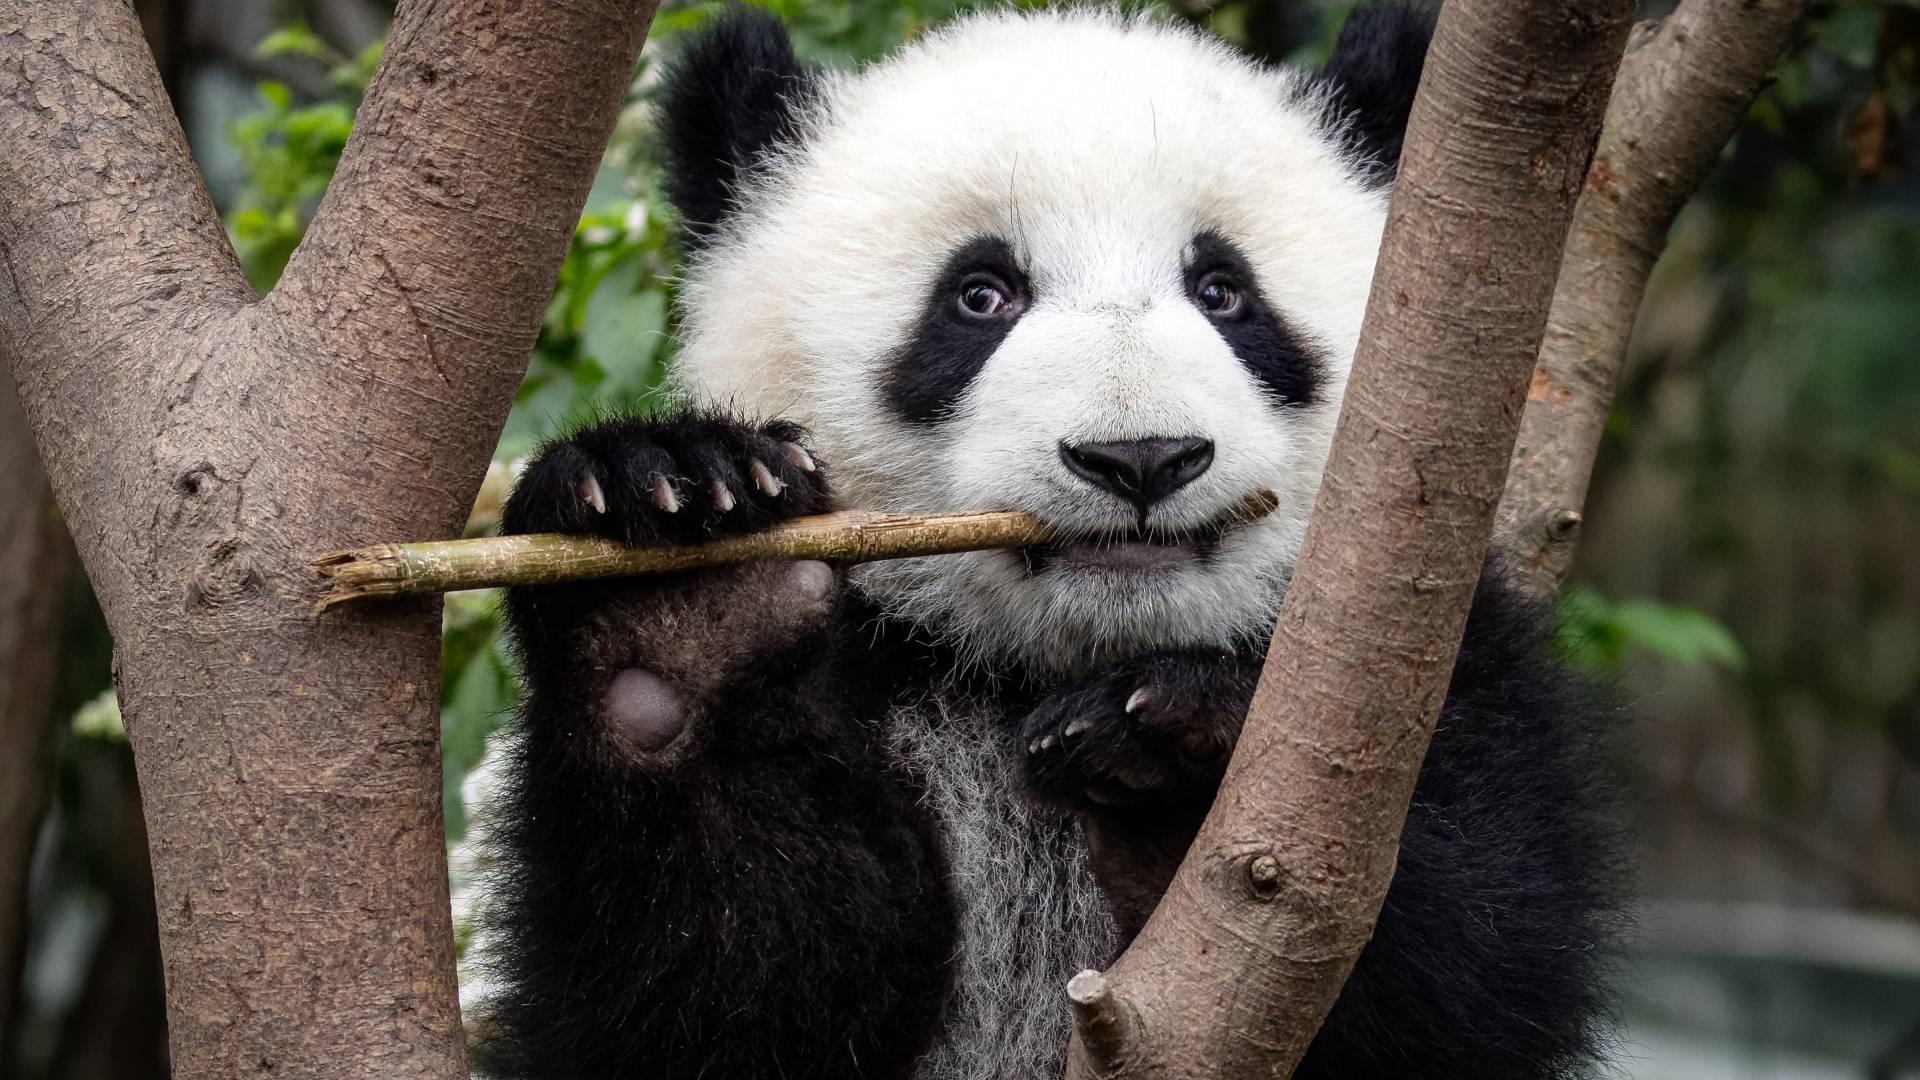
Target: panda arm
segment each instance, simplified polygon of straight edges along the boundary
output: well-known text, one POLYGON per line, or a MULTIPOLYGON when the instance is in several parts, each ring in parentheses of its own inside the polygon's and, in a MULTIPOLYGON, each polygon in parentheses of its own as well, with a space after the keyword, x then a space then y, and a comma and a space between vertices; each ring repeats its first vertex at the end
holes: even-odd
MULTIPOLYGON (((1548 1079, 1577 1075, 1604 1034, 1606 962, 1621 896, 1603 750, 1612 717, 1546 656, 1544 616, 1489 573, 1477 592, 1448 700, 1420 774, 1402 835, 1398 865, 1372 940, 1296 1077, 1302 1080, 1548 1079)), ((1093 864, 1125 934, 1137 933, 1165 889, 1212 799, 1260 673, 1261 657, 1186 650, 1126 660, 1043 699, 1028 717, 1023 734, 1029 787, 1037 796, 1079 810, 1088 829, 1093 864)))
MULTIPOLYGON (((481 1066, 493 1077, 900 1077, 931 1036, 953 924, 935 835, 905 786, 885 767, 876 736, 877 703, 863 689, 838 619, 838 584, 824 563, 765 563, 702 574, 512 591, 507 615, 524 664, 529 693, 502 803, 493 817, 494 858, 487 930, 498 991, 482 1023, 481 1066)), ((756 526, 825 507, 826 490, 808 456, 787 450, 790 433, 705 416, 601 423, 545 450, 527 472, 507 509, 508 531, 587 530, 636 542, 756 526), (663 479, 678 491, 670 512, 654 497, 663 479), (720 510, 717 483, 734 503, 720 510)))

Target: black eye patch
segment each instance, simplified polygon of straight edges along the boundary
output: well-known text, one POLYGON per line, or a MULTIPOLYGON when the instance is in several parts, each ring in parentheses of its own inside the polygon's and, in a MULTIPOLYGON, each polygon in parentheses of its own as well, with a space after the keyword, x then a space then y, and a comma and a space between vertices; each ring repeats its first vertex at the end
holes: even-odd
POLYGON ((932 285, 909 340, 896 352, 886 376, 885 395, 894 412, 911 423, 930 424, 945 418, 1030 304, 1032 291, 1026 275, 1021 272, 1006 241, 996 237, 980 237, 963 244, 951 254, 932 285), (985 304, 985 290, 997 293, 1005 304, 985 304))
POLYGON ((1195 237, 1185 275, 1187 293, 1249 371, 1266 387, 1276 404, 1284 406, 1307 405, 1317 400, 1323 374, 1320 362, 1308 338, 1289 327, 1264 299, 1251 266, 1238 249, 1222 235, 1210 230, 1195 237), (1225 282, 1241 294, 1238 308, 1227 317, 1213 317, 1197 294, 1203 287, 1219 288, 1225 282))

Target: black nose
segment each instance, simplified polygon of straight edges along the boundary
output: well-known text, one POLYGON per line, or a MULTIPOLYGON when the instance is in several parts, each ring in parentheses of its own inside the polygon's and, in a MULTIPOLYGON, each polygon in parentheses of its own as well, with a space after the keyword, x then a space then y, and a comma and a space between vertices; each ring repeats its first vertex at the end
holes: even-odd
POLYGON ((1213 460, 1214 443, 1206 438, 1186 437, 1061 445, 1062 456, 1069 469, 1082 478, 1135 504, 1144 513, 1148 507, 1205 473, 1213 460))

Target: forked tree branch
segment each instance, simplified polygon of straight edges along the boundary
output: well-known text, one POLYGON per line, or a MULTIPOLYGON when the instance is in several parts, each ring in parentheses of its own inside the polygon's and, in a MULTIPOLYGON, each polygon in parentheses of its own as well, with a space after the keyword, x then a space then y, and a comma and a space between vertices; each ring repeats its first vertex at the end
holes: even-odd
POLYGON ((1584 190, 1576 207, 1547 329, 1531 385, 1500 513, 1501 538, 1536 591, 1556 592, 1574 556, 1588 483, 1644 289, 1675 217, 1705 179, 1791 40, 1801 14, 1801 0, 1684 0, 1669 18, 1638 28, 1624 58, 1584 190))
POLYGON ((152 849, 175 1073, 198 1078, 355 1076, 449 1080, 464 1073, 445 876, 438 732, 439 605, 418 600, 309 620, 320 585, 304 564, 310 554, 367 536, 449 536, 463 520, 537 333, 558 267, 653 13, 649 0, 401 0, 390 45, 316 222, 274 293, 256 304, 248 293, 125 0, 0 0, 0 356, 10 365, 52 482, 114 636, 117 686, 134 750, 152 849))
POLYGON ((1227 1080, 1288 1074, 1306 1050, 1369 935, 1388 886, 1415 777, 1444 697, 1489 536, 1571 218, 1633 11, 1633 0, 1449 0, 1442 10, 1411 121, 1365 323, 1319 497, 1248 719, 1212 810, 1157 910, 1122 958, 1099 980, 1081 976, 1071 992, 1079 1024, 1067 1074, 1076 1079, 1127 1076, 1227 1080))

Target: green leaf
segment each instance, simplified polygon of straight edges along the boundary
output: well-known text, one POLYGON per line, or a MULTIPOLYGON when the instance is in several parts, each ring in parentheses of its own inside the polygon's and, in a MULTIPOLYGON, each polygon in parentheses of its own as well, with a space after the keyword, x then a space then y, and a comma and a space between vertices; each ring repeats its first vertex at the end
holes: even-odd
POLYGON ((257 89, 261 96, 278 112, 285 112, 289 110, 291 105, 291 95, 287 86, 283 83, 272 80, 267 80, 259 83, 257 89))
POLYGON ((667 305, 664 293, 652 281, 639 259, 627 258, 601 278, 583 313, 580 341, 582 353, 598 361, 609 375, 604 391, 609 397, 634 396, 650 391, 658 381, 654 361, 666 332, 667 305))
POLYGON ((1589 588, 1571 586, 1563 592, 1559 602, 1555 644, 1567 662, 1579 668, 1604 673, 1618 672, 1630 650, 1640 650, 1684 666, 1716 665, 1736 674, 1745 670, 1748 657, 1731 631, 1712 616, 1690 607, 1647 599, 1611 601, 1589 588))
POLYGON ((265 59, 285 55, 296 55, 319 59, 324 59, 332 53, 330 47, 309 29, 303 25, 296 24, 284 27, 269 34, 259 42, 254 51, 255 58, 265 59))
POLYGON ((1734 672, 1744 671, 1747 661, 1744 651, 1729 629, 1712 617, 1696 609, 1649 600, 1630 600, 1616 604, 1612 618, 1620 628, 1626 641, 1682 665, 1695 666, 1711 663, 1734 672))
POLYGON ((115 692, 110 688, 103 691, 77 709, 72 719, 72 730, 76 736, 110 742, 126 743, 127 738, 115 692))

